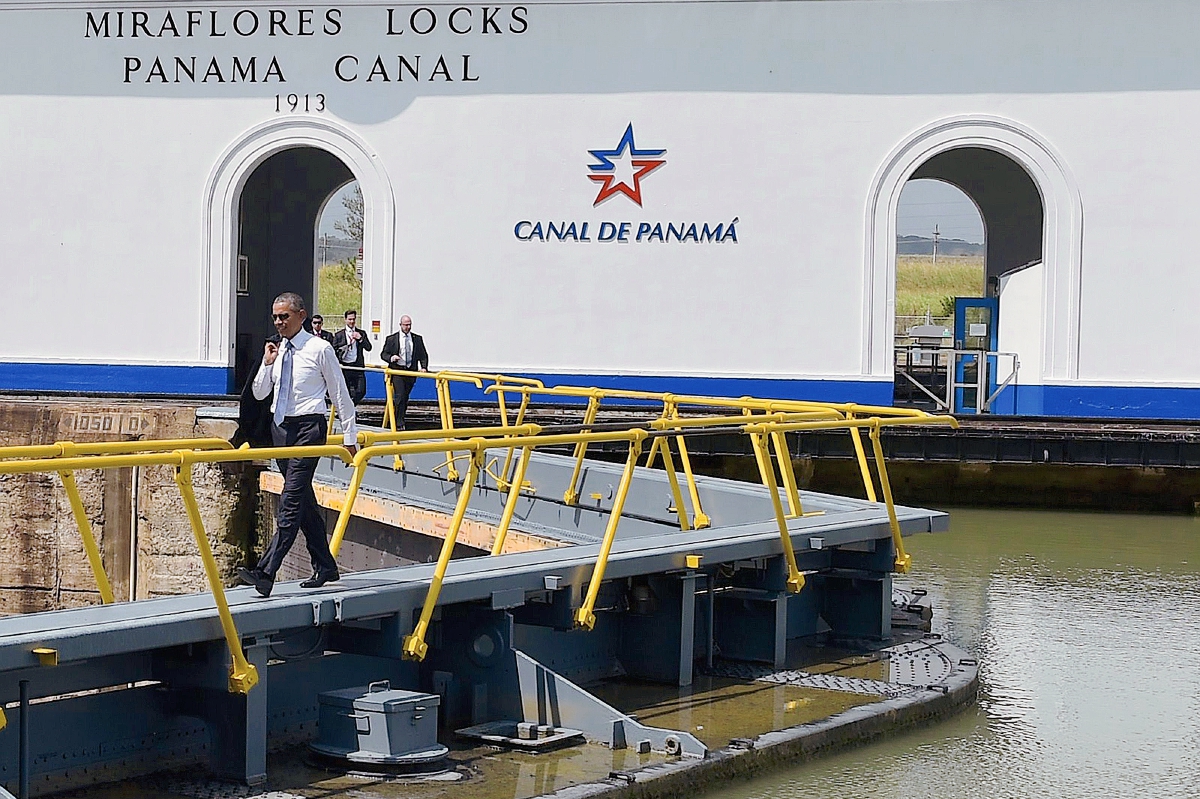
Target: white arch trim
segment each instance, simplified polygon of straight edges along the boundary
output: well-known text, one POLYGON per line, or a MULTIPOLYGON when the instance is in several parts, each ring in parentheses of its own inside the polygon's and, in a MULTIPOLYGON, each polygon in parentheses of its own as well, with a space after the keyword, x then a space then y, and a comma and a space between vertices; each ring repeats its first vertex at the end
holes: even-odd
POLYGON ((1014 121, 991 116, 963 116, 940 120, 915 132, 889 154, 874 179, 868 201, 866 225, 863 349, 863 375, 885 377, 892 375, 895 302, 897 205, 905 183, 924 162, 943 152, 968 146, 989 149, 1010 157, 1028 172, 1041 193, 1043 208, 1044 313, 1041 334, 1043 355, 1040 382, 1078 378, 1080 299, 1083 223, 1083 206, 1077 183, 1060 155, 1034 132, 1014 121))
POLYGON ((236 324, 233 311, 239 200, 246 181, 257 166, 277 152, 296 147, 313 147, 329 152, 344 162, 359 182, 364 198, 363 318, 390 320, 392 315, 396 224, 395 200, 391 184, 378 155, 354 132, 330 120, 311 118, 294 118, 267 122, 250 129, 222 153, 207 181, 203 212, 204 260, 200 290, 201 302, 200 359, 212 365, 231 366, 234 361, 233 343, 236 324))

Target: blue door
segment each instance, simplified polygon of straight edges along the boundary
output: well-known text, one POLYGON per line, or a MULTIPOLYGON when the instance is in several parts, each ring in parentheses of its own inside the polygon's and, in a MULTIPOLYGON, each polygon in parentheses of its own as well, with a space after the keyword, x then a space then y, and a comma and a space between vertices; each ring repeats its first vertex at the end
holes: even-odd
POLYGON ((955 298, 954 331, 955 350, 975 351, 980 354, 962 354, 957 357, 955 369, 954 413, 982 413, 987 400, 995 390, 996 356, 987 356, 982 353, 997 352, 999 298, 955 298), (981 366, 984 370, 984 382, 980 384, 979 373, 981 366))

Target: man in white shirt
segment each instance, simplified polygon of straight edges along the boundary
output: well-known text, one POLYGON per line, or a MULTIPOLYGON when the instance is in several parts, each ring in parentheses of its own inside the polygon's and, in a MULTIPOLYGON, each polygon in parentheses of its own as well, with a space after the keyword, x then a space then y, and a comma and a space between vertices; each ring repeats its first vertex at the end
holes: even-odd
MULTIPOLYGON (((330 397, 342 424, 344 444, 352 455, 357 452, 355 411, 333 347, 321 337, 314 336, 302 328, 306 313, 303 298, 289 291, 275 298, 271 315, 281 343, 266 342, 263 363, 251 384, 255 399, 264 400, 274 391, 272 435, 274 446, 326 445, 327 441, 326 394, 330 397)), ((318 458, 291 458, 277 460, 284 482, 276 513, 277 531, 255 569, 239 569, 239 577, 265 597, 270 595, 278 569, 302 529, 314 570, 312 577, 301 583, 301 588, 315 588, 339 579, 338 569, 328 546, 326 525, 311 485, 318 458)))

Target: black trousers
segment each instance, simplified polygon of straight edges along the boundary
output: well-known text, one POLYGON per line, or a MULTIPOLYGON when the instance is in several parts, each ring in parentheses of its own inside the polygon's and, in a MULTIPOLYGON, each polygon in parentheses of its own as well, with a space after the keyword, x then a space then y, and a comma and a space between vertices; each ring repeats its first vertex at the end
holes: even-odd
MULTIPOLYGON (((338 569, 329 548, 326 524, 316 499, 312 483, 318 462, 317 458, 293 458, 276 461, 285 479, 276 514, 277 532, 267 547, 258 565, 258 570, 274 579, 286 555, 294 543, 298 533, 303 530, 307 549, 315 572, 329 575, 338 569)), ((327 420, 322 414, 285 418, 282 425, 271 425, 274 446, 296 446, 325 444, 327 436, 327 420)))
POLYGON ((393 390, 393 406, 397 430, 405 430, 405 417, 410 393, 416 382, 417 377, 404 375, 395 375, 391 376, 393 390))
POLYGON ((356 369, 343 369, 343 374, 352 403, 356 406, 362 402, 367 390, 366 372, 356 369))

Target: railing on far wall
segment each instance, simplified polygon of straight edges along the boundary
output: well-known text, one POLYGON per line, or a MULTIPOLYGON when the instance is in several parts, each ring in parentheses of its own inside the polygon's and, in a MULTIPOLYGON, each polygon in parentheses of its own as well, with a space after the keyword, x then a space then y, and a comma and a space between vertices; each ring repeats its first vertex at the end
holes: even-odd
POLYGON ((896 345, 894 362, 897 387, 897 404, 901 402, 899 387, 908 388, 908 404, 929 406, 938 413, 997 413, 997 401, 1006 389, 1018 386, 1019 358, 1016 353, 978 350, 964 350, 912 343, 896 345))

